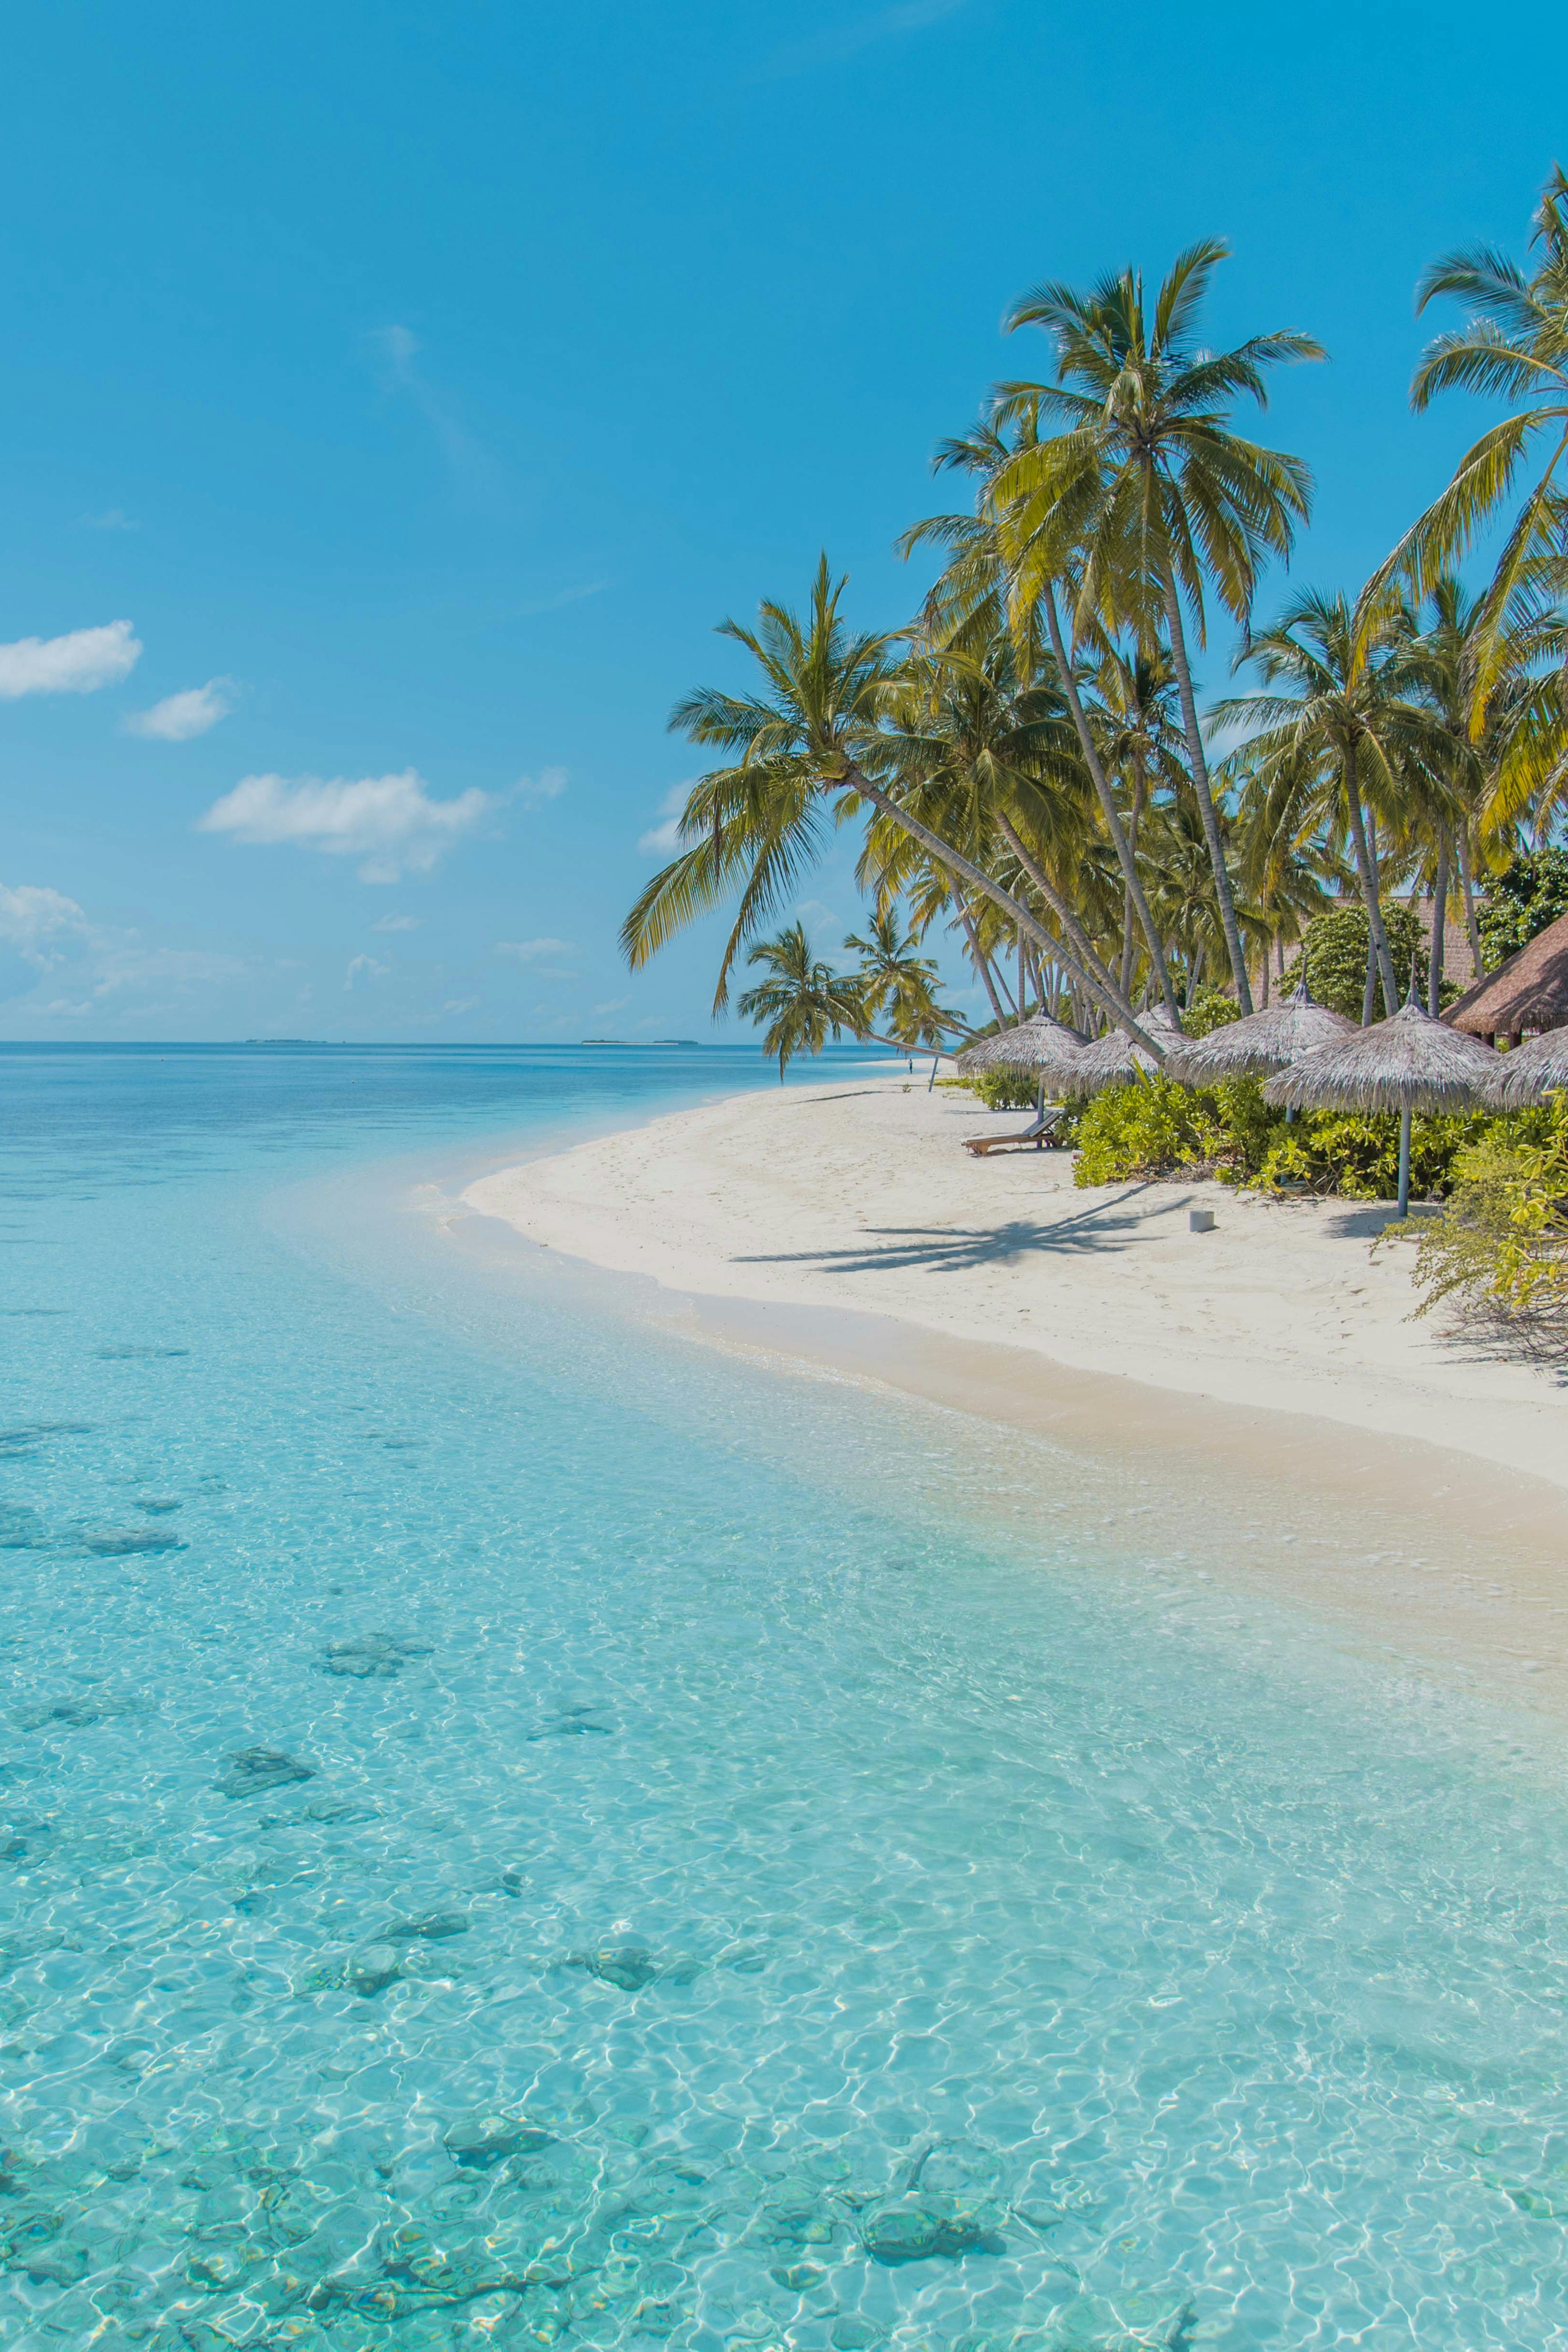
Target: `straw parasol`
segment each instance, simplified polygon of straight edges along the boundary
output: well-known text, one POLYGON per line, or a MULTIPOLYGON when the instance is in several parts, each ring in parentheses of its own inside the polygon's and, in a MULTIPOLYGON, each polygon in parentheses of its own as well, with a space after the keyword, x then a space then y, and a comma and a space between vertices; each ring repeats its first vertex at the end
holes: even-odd
MULTIPOLYGON (((1117 1029, 1110 1031, 1083 1049, 1064 1081, 1074 1092, 1090 1095, 1134 1082, 1141 1075, 1156 1070, 1160 1066, 1149 1052, 1117 1029)), ((1140 1027, 1165 1050, 1175 1046, 1181 1035, 1163 1006, 1158 1006, 1138 1015, 1140 1027)))
POLYGON ((1492 1048, 1434 1018, 1415 1002, 1413 971, 1410 1001, 1386 1020, 1310 1053, 1268 1081, 1263 1090, 1265 1102, 1289 1109, 1321 1108, 1400 1113, 1398 1213, 1402 1219, 1408 1210, 1411 1120, 1414 1110, 1442 1111, 1465 1108, 1488 1093, 1501 1059, 1492 1048))
POLYGON ((1568 917, 1558 918, 1463 994, 1442 1016, 1448 1024, 1469 1034, 1490 1038, 1501 1034, 1517 1042, 1525 1031, 1548 1032, 1568 1023, 1568 917))
POLYGON ((1065 1079, 1086 1050, 1086 1042, 1079 1032, 1041 1012, 1020 1024, 984 1038, 955 1056, 958 1072, 965 1077, 981 1071, 1001 1067, 1036 1070, 1055 1078, 1065 1079))
POLYGON ((1553 1091, 1568 1087, 1568 1028, 1560 1026, 1500 1056, 1500 1067, 1493 1076, 1489 1097, 1499 1108, 1512 1110, 1538 1103, 1553 1091))
POLYGON ((1354 1024, 1313 1000, 1304 981, 1288 1000, 1215 1030, 1198 1040, 1183 1039, 1172 1049, 1165 1065, 1166 1074, 1194 1087, 1211 1086, 1225 1079, 1269 1075, 1300 1060, 1305 1055, 1354 1033, 1354 1024))

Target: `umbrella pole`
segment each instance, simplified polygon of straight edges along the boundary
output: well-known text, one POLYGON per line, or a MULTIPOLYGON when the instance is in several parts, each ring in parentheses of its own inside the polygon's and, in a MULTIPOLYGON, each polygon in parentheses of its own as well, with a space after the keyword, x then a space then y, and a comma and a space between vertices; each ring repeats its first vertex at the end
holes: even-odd
POLYGON ((1405 1218, 1408 1212, 1412 1117, 1412 1109, 1407 1104, 1401 1112, 1400 1131, 1397 1215, 1402 1220, 1405 1218))

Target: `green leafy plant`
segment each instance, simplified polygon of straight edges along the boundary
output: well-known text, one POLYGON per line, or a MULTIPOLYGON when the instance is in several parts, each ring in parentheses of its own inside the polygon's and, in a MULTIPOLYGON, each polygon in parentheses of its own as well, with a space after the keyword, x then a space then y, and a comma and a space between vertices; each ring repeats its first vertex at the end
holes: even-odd
POLYGON ((1556 1354, 1568 1347, 1568 1101, 1560 1092, 1542 1111, 1511 1121, 1498 1121, 1454 1155, 1454 1191, 1445 1215, 1420 1234, 1415 1279, 1425 1295, 1416 1313, 1426 1314, 1444 1300, 1453 1298, 1464 1315, 1511 1328, 1549 1342, 1556 1354))
POLYGON ((1492 970, 1568 910, 1568 851, 1548 849, 1515 855, 1505 870, 1491 880, 1477 919, 1486 969, 1492 970))
POLYGON ((1011 1111, 1034 1108, 1039 1084, 1037 1073, 1018 1067, 996 1066, 977 1073, 970 1082, 972 1088, 989 1111, 1011 1111))
POLYGON ((1225 1025, 1234 1023, 1242 1017, 1237 1002, 1217 988, 1201 987, 1190 996, 1182 1013, 1182 1028, 1188 1038, 1200 1038, 1225 1025))
MULTIPOLYGON (((1281 995, 1292 992, 1304 975, 1311 993, 1319 1003, 1358 1023, 1362 1017, 1367 963, 1369 928, 1365 907, 1355 903, 1314 916, 1307 925, 1302 951, 1279 983, 1281 995)), ((1415 961, 1417 992, 1424 1003, 1428 966, 1421 924, 1407 906, 1391 903, 1384 907, 1384 919, 1400 998, 1408 992, 1413 955, 1415 961)), ((1374 992, 1373 1018, 1384 1017, 1383 999, 1380 991, 1374 992)))

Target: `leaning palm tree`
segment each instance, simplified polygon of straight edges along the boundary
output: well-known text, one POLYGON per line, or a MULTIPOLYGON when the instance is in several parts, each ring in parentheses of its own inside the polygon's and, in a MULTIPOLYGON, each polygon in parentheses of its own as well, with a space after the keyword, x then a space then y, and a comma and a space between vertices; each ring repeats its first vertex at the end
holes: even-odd
POLYGON ((645 886, 622 926, 621 944, 631 966, 637 969, 684 926, 737 893, 739 903, 722 955, 714 1006, 723 1007, 736 955, 787 898, 822 845, 828 806, 842 819, 868 805, 906 834, 955 880, 997 906, 1037 947, 1070 963, 1089 993, 1131 1033, 1140 1034, 1136 1018, 1113 984, 1088 971, 1029 905, 1005 887, 964 848, 902 803, 876 775, 883 715, 896 677, 889 636, 850 634, 839 614, 844 582, 833 582, 825 556, 819 564, 805 620, 778 603, 764 601, 755 631, 728 621, 720 631, 749 650, 762 673, 759 690, 747 697, 702 688, 681 700, 671 716, 671 728, 731 756, 694 783, 677 824, 681 851, 645 886))
POLYGON ((1311 591, 1299 596, 1272 626, 1255 635, 1241 658, 1258 667, 1267 689, 1221 704, 1213 715, 1219 723, 1253 730, 1238 756, 1277 803, 1276 825, 1300 839, 1318 824, 1344 822, 1350 834, 1386 1012, 1397 1010, 1399 994, 1382 907, 1379 876, 1367 828, 1367 803, 1378 803, 1394 824, 1407 821, 1431 780, 1441 732, 1421 699, 1404 644, 1386 641, 1370 660, 1358 660, 1347 600, 1311 591))
MULTIPOLYGON (((1150 910, 1134 852, 1080 687, 1077 668, 1064 641, 1053 583, 1047 582, 1031 604, 1013 593, 1009 546, 993 503, 992 486, 1022 448, 1034 445, 1035 419, 1026 415, 1008 436, 987 425, 939 445, 935 468, 968 471, 981 479, 976 514, 930 517, 903 535, 898 545, 904 555, 933 542, 948 551, 948 566, 926 602, 925 635, 931 644, 952 653, 980 655, 1009 624, 1020 660, 1034 674, 1050 663, 1078 739, 1080 759, 1100 803, 1102 821, 1121 873, 1129 922, 1135 914, 1149 954, 1151 969, 1173 1024, 1180 1023, 1162 940, 1150 910), (1049 643, 1048 656, 1040 643, 1042 619, 1049 643)), ((1125 953, 1121 992, 1128 992, 1125 953)))
POLYGON ((1484 702, 1499 674, 1500 653, 1511 608, 1537 562, 1562 554, 1568 506, 1568 178, 1557 165, 1543 189, 1532 240, 1541 249, 1541 264, 1528 279, 1512 258, 1490 247, 1470 247, 1446 256, 1427 270, 1417 291, 1418 310, 1440 296, 1457 297, 1472 308, 1465 326, 1435 338, 1417 365, 1411 390, 1412 408, 1423 412, 1439 393, 1453 390, 1510 401, 1516 411, 1483 433, 1462 457, 1447 487, 1408 530, 1367 585, 1358 608, 1358 632, 1363 638, 1403 578, 1424 596, 1510 499, 1524 459, 1533 445, 1544 444, 1545 463, 1510 529, 1477 620, 1470 681, 1472 719, 1479 727, 1484 702))
POLYGON ((1011 541, 1016 597, 1041 604, 1050 625, 1058 587, 1071 586, 1077 636, 1094 620, 1131 628, 1146 646, 1164 634, 1177 678, 1191 775, 1199 807, 1235 984, 1244 1010, 1251 1011, 1247 969, 1197 713, 1188 647, 1186 613, 1202 646, 1208 593, 1240 624, 1248 620, 1261 563, 1271 554, 1288 561, 1298 524, 1308 515, 1311 478, 1300 460, 1243 438, 1231 428, 1227 412, 1241 395, 1267 405, 1267 371, 1281 362, 1322 358, 1319 343, 1295 331, 1257 336, 1227 352, 1212 353, 1197 343, 1198 311, 1226 244, 1210 238, 1179 256, 1149 310, 1141 273, 1130 269, 1100 280, 1086 295, 1062 284, 1042 284, 1014 306, 1007 327, 1040 326, 1054 347, 1055 381, 1000 385, 997 417, 1030 426, 1026 442, 995 478, 992 493, 1011 541), (1045 420, 1060 421, 1058 434, 1039 437, 1045 420))
POLYGON ((865 1034, 868 1025, 865 1003, 858 981, 837 974, 828 964, 814 956, 803 925, 798 919, 772 940, 758 942, 750 950, 748 963, 764 966, 769 976, 738 999, 739 1013, 759 1024, 764 1023, 763 1051, 778 1059, 782 1084, 789 1060, 798 1052, 820 1053, 830 1035, 836 1044, 846 1028, 856 1037, 865 1034))

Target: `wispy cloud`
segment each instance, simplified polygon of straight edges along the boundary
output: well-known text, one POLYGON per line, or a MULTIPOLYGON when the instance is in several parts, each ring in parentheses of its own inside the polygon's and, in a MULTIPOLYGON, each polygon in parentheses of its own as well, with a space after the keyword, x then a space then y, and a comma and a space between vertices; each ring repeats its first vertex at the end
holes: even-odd
POLYGON ((203 686, 176 692, 141 713, 132 715, 124 722, 126 731, 138 737, 173 742, 190 740, 210 730, 234 709, 234 680, 217 677, 203 686))
POLYGON ((910 36, 956 14, 969 4, 969 0, 896 0, 896 4, 849 24, 828 29, 775 51, 764 69, 768 79, 782 78, 842 60, 876 45, 910 36))
POLYGON ((132 671, 143 650, 129 620, 118 620, 102 626, 80 630, 46 640, 35 636, 0 646, 0 698, 14 699, 31 694, 89 693, 122 680, 132 671))
POLYGON ((591 1017, 598 1018, 625 1010, 631 1001, 629 997, 624 996, 618 999, 613 1000, 594 1005, 591 1009, 591 1017))
POLYGON ((810 899, 797 905, 795 910, 797 919, 809 928, 819 930, 827 929, 841 935, 847 927, 840 915, 817 899, 810 899))
POLYGON ((293 845, 326 854, 359 856, 359 878, 372 884, 393 884, 405 873, 429 871, 450 845, 475 828, 494 805, 493 797, 474 787, 448 802, 433 799, 418 772, 412 769, 397 774, 355 780, 286 779, 276 774, 249 775, 211 806, 198 823, 199 831, 226 834, 243 843, 266 845, 293 845))
POLYGON ((531 964, 560 956, 573 955, 577 952, 574 944, 557 938, 545 936, 515 942, 497 942, 496 951, 525 964, 531 964))
POLYGON ((405 325, 396 323, 372 331, 369 341, 381 360, 390 387, 413 404, 430 429, 441 455, 457 481, 466 489, 476 490, 491 485, 496 471, 492 460, 465 427, 444 397, 437 392, 416 362, 424 347, 419 338, 405 325))
POLYGON ((690 780, 673 785, 660 802, 660 814, 664 821, 640 835, 637 843, 639 853, 671 858, 679 848, 679 820, 691 788, 690 780))
POLYGON ((88 920, 79 904, 49 887, 26 885, 10 887, 0 884, 0 941, 42 971, 60 961, 64 945, 79 941, 89 931, 88 920))
POLYGON ((518 609, 522 617, 534 617, 566 607, 575 603, 588 599, 601 593, 610 584, 607 581, 601 580, 585 584, 563 590, 549 595, 527 602, 518 609))
POLYGON ((362 954, 351 960, 343 985, 345 992, 353 990, 359 980, 374 981, 386 975, 391 967, 368 955, 362 954))
POLYGON ((512 796, 530 807, 561 797, 567 786, 569 771, 558 766, 543 768, 536 776, 521 776, 512 789, 512 796))
POLYGON ((388 912, 376 920, 370 928, 374 933, 395 933, 409 931, 420 927, 422 919, 402 912, 388 912))
POLYGON ((81 520, 84 527, 112 532, 133 532, 141 528, 139 521, 130 517, 121 508, 112 508, 100 514, 82 516, 81 520))
POLYGON ((442 1009, 444 1015, 448 1016, 458 1015, 476 1008, 481 1001, 478 996, 470 996, 463 999, 447 1001, 442 1009))

